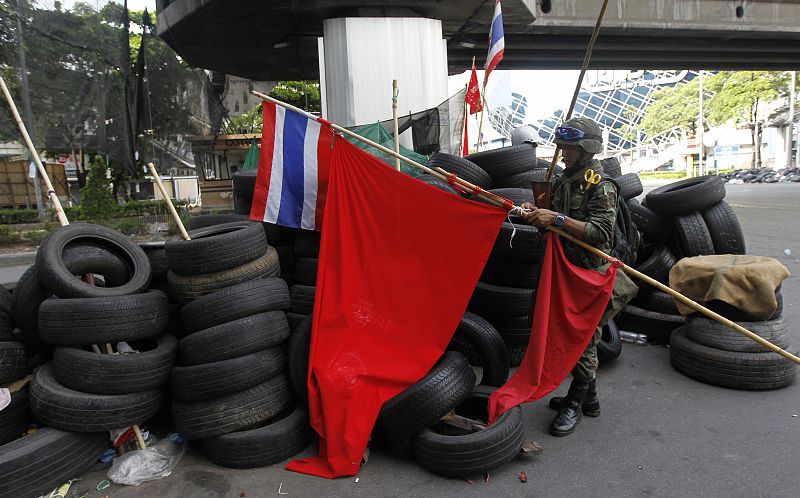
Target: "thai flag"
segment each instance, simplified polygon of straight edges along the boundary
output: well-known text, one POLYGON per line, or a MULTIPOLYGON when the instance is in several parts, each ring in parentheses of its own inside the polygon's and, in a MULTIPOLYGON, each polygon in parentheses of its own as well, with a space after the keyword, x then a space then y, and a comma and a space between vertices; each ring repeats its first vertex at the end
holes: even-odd
POLYGON ((484 83, 488 80, 489 73, 495 68, 502 59, 504 54, 504 34, 501 7, 501 0, 496 0, 495 8, 489 35, 489 49, 485 68, 484 83))
POLYGON ((263 121, 261 151, 258 170, 250 215, 250 220, 268 222, 290 227, 315 230, 321 230, 330 164, 332 134, 328 126, 324 126, 316 120, 268 102, 263 102, 263 121))

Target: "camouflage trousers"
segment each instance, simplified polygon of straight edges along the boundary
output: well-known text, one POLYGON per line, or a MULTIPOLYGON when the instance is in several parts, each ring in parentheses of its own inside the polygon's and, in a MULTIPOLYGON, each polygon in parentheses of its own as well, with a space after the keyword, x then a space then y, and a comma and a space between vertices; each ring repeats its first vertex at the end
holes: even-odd
POLYGON ((602 334, 602 326, 598 326, 589 343, 571 373, 574 379, 580 382, 590 382, 596 378, 596 372, 598 367, 597 344, 600 342, 602 334))

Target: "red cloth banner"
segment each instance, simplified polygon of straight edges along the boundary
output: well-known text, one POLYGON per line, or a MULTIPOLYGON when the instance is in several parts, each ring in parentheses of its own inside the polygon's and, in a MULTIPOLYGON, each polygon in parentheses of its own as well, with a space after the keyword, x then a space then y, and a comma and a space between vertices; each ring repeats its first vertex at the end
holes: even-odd
POLYGON ((489 419, 491 423, 507 410, 523 403, 538 400, 558 387, 572 370, 588 344, 605 310, 613 289, 617 268, 611 265, 605 274, 575 266, 565 256, 559 238, 550 232, 547 237, 546 252, 542 263, 539 286, 537 291, 532 330, 526 354, 520 366, 510 380, 491 395, 489 401, 489 419))
POLYGON ((288 463, 286 469, 329 478, 356 475, 377 415, 383 403, 426 375, 443 353, 459 323, 507 212, 502 209, 461 198, 416 180, 396 170, 339 137, 334 144, 320 251, 309 363, 309 409, 311 424, 319 435, 321 455, 288 463))
POLYGON ((471 77, 467 89, 465 99, 469 106, 469 115, 476 114, 482 110, 482 104, 475 64, 474 59, 473 60, 471 77))

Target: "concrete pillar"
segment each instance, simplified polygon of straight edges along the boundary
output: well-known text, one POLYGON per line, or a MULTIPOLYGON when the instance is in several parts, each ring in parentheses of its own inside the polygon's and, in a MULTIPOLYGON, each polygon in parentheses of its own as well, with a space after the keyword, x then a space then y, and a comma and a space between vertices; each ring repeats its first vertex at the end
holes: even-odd
POLYGON ((392 79, 399 80, 398 116, 402 116, 436 106, 447 98, 447 72, 446 43, 442 36, 441 21, 432 19, 403 17, 399 18, 341 18, 324 20, 323 39, 320 45, 320 69, 323 104, 323 117, 343 126, 366 124, 391 118, 392 79))

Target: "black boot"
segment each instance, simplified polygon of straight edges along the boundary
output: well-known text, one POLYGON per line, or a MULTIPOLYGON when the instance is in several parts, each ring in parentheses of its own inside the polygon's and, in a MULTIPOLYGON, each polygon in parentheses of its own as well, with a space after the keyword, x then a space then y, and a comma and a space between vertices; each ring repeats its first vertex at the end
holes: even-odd
POLYGON ((552 422, 549 430, 552 435, 561 437, 571 434, 575 429, 582 417, 581 410, 581 405, 585 398, 591 382, 584 382, 573 379, 571 386, 566 397, 564 405, 552 422))
MULTIPOLYGON (((590 382, 589 388, 582 404, 582 411, 584 415, 592 417, 600 417, 600 408, 599 401, 597 397, 596 386, 596 379, 590 382)), ((567 397, 551 397, 548 403, 549 408, 560 411, 566 402, 567 397)))

